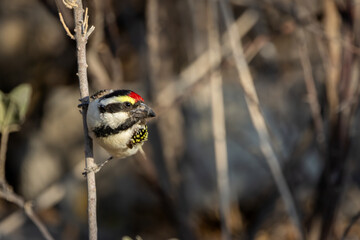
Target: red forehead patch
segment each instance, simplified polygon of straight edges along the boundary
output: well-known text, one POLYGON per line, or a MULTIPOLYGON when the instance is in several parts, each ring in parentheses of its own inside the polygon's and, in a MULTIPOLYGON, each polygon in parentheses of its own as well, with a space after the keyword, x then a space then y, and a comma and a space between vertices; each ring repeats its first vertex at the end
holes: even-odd
POLYGON ((132 91, 131 91, 129 95, 128 96, 136 100, 137 101, 143 101, 144 103, 144 100, 141 96, 136 93, 132 91))

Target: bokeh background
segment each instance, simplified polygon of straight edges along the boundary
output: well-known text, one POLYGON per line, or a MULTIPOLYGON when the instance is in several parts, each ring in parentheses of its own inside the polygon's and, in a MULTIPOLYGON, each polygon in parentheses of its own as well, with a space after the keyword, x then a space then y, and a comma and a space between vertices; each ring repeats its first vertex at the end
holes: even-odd
MULTIPOLYGON (((215 15, 209 14, 210 0, 90 0, 83 2, 89 9, 89 24, 96 26, 87 46, 88 73, 91 93, 101 89, 131 89, 141 95, 157 114, 157 118, 149 122, 149 141, 143 146, 148 158, 144 160, 140 155, 109 163, 96 175, 97 181, 99 239, 121 239, 126 236, 158 240, 175 238, 185 240, 199 239, 204 240, 221 239, 221 220, 214 146, 212 109, 224 108, 227 158, 220 161, 228 161, 229 199, 227 220, 231 239, 300 239, 299 229, 295 226, 270 172, 266 157, 261 153, 259 139, 251 120, 229 42, 223 13, 216 4, 215 15), (219 64, 209 65, 209 24, 212 20, 219 31, 222 56, 219 64), (223 102, 212 103, 211 76, 215 72, 221 73, 223 102)), ((351 226, 345 239, 360 239, 360 227, 356 217, 360 211, 359 120, 358 108, 359 86, 360 1, 355 0, 231 0, 226 2, 236 22, 243 48, 259 98, 261 109, 271 136, 269 140, 281 164, 286 181, 292 193, 306 239, 341 239, 347 228, 351 226)), ((30 83, 33 91, 27 116, 19 131, 10 134, 6 162, 6 179, 16 192, 34 203, 34 208, 55 239, 87 239, 87 203, 86 182, 81 173, 84 167, 84 150, 82 122, 78 107, 79 99, 75 42, 68 37, 59 20, 57 7, 53 0, 2 0, 0 6, 0 90, 6 94, 21 83, 30 83)), ((0 199, 0 239, 42 239, 40 232, 16 205, 0 199)), ((59 7, 70 30, 74 29, 72 12, 59 1, 59 7)), ((101 162, 109 156, 95 144, 94 149, 96 161, 101 162)))

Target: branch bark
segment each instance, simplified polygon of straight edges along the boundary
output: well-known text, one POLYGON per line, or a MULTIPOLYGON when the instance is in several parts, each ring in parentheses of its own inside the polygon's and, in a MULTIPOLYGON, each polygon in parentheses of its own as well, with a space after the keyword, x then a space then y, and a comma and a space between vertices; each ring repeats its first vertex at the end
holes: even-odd
MULTIPOLYGON (((85 165, 86 169, 93 169, 96 165, 93 156, 93 146, 92 139, 89 137, 86 119, 87 109, 87 105, 89 102, 89 92, 87 74, 86 47, 87 41, 89 36, 94 28, 92 27, 88 31, 88 19, 87 10, 84 16, 84 10, 82 0, 77 0, 74 8, 75 30, 75 36, 77 51, 78 72, 80 93, 80 100, 82 104, 82 113, 84 133, 85 147, 85 165)), ((96 185, 95 172, 91 171, 86 174, 87 179, 88 197, 88 214, 89 240, 97 240, 97 220, 96 203, 97 199, 96 194, 96 185)))

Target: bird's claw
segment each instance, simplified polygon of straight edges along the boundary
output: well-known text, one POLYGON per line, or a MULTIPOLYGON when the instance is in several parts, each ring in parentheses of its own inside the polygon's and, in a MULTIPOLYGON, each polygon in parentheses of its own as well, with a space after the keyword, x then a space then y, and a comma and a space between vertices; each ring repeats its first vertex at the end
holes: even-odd
POLYGON ((90 104, 86 102, 83 102, 77 105, 79 106, 76 107, 81 108, 86 107, 90 104))
POLYGON ((109 161, 113 159, 113 157, 110 157, 102 163, 100 165, 96 164, 95 165, 90 167, 87 167, 83 170, 85 170, 82 174, 85 178, 87 175, 87 174, 92 172, 96 173, 100 171, 104 165, 106 165, 109 161))
POLYGON ((78 107, 81 114, 82 114, 83 111, 82 110, 86 109, 88 107, 89 103, 89 98, 88 97, 80 99, 79 100, 81 103, 76 106, 78 107))
POLYGON ((82 174, 85 178, 87 175, 88 174, 92 172, 96 173, 100 171, 101 167, 100 166, 96 164, 95 166, 89 167, 84 168, 84 172, 82 172, 82 174))

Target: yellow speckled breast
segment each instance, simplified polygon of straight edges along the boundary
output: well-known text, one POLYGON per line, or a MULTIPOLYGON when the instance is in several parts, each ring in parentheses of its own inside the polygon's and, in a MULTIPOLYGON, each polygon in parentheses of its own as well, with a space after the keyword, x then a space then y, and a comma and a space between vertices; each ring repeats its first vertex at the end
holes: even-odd
POLYGON ((145 126, 145 127, 140 129, 135 132, 128 144, 129 149, 130 148, 134 148, 132 147, 137 144, 142 143, 148 139, 148 129, 146 125, 145 126))

